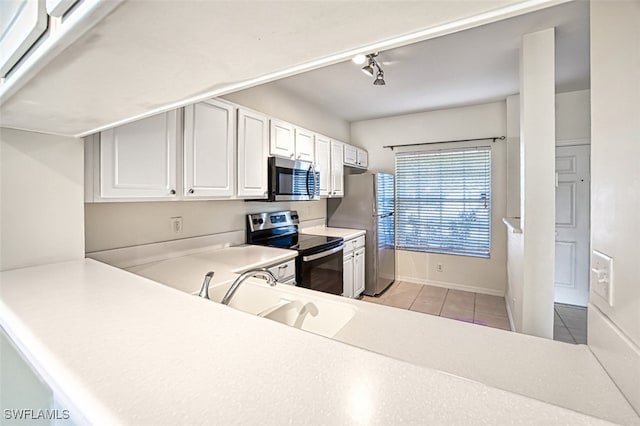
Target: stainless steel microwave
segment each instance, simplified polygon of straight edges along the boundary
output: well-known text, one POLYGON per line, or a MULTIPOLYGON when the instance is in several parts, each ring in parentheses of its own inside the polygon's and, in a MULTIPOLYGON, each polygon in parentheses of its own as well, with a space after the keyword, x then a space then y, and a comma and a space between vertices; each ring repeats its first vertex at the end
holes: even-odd
POLYGON ((320 174, 316 169, 314 164, 306 161, 292 160, 275 157, 268 157, 268 201, 295 201, 320 200, 320 174))

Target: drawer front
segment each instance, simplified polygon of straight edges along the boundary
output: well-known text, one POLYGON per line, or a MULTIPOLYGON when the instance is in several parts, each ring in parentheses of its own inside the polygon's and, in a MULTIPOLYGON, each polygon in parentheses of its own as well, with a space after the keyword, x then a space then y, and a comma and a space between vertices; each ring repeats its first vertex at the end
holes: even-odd
POLYGON ((345 247, 344 249, 345 253, 350 252, 352 252, 357 249, 365 246, 365 237, 364 235, 359 237, 347 240, 345 243, 345 247))
POLYGON ((295 259, 293 259, 288 261, 268 268, 270 272, 271 272, 275 275, 279 282, 285 283, 285 282, 293 280, 295 277, 295 259))

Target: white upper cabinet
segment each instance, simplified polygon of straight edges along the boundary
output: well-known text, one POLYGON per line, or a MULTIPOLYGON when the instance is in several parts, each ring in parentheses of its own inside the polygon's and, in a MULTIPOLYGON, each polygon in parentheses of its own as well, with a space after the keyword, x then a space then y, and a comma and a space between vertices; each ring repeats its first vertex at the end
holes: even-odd
POLYGON ((343 153, 343 143, 338 141, 331 140, 323 135, 315 135, 315 160, 316 168, 320 173, 320 195, 326 197, 340 197, 344 196, 343 184, 344 176, 343 153))
POLYGON ((331 197, 344 197, 344 165, 343 144, 344 143, 332 140, 330 144, 331 158, 331 178, 330 187, 331 197))
POLYGON ((367 169, 368 165, 368 155, 367 151, 344 143, 344 164, 350 166, 367 169))
POLYGON ((5 0, 1 2, 0 11, 0 77, 5 77, 10 70, 20 59, 35 43, 38 39, 47 29, 48 21, 45 0, 17 0, 9 1, 5 0))
POLYGON ((268 178, 267 173, 268 141, 268 119, 264 115, 239 108, 238 111, 237 149, 238 155, 238 168, 237 173, 238 183, 237 196, 244 198, 266 198, 267 194, 267 184, 268 178))
POLYGON ((349 165, 356 165, 357 159, 357 150, 358 149, 353 146, 346 144, 344 144, 344 164, 349 165))
POLYGON ((314 133, 304 129, 300 128, 295 128, 295 159, 298 160, 312 162, 312 164, 315 160, 315 137, 314 133))
POLYGON ((173 199, 177 197, 176 190, 177 115, 174 111, 156 115, 112 129, 100 133, 100 199, 173 199))
POLYGON ((294 159, 295 155, 295 150, 294 127, 290 124, 281 120, 270 119, 270 155, 284 157, 294 159))
POLYGON ((357 148, 356 157, 356 165, 363 168, 367 168, 368 166, 368 155, 367 151, 363 150, 364 149, 357 148))
POLYGON ((189 198, 215 198, 222 197, 229 198, 234 195, 234 178, 235 174, 234 159, 234 106, 214 100, 210 100, 185 107, 184 136, 184 197, 189 198))
POLYGON ((320 196, 323 197, 329 196, 331 193, 332 167, 330 147, 332 143, 329 138, 320 135, 316 135, 315 144, 315 150, 316 170, 320 172, 320 196))

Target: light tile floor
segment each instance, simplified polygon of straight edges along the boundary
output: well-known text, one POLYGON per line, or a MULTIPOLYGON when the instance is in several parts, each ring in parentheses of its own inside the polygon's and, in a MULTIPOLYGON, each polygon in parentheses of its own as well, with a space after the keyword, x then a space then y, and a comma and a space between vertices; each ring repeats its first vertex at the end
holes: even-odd
POLYGON ((501 297, 412 283, 404 282, 394 282, 384 293, 376 297, 363 296, 362 300, 373 303, 424 313, 501 329, 510 330, 510 326, 506 310, 505 299, 501 297))
POLYGON ((556 303, 554 307, 554 340, 568 343, 587 344, 587 308, 576 306, 556 303))

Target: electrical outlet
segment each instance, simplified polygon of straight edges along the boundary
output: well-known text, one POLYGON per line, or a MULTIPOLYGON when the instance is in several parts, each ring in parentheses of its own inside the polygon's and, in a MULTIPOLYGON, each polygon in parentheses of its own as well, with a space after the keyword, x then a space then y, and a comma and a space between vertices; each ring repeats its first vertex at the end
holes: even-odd
POLYGON ((438 263, 437 266, 437 272, 443 272, 444 269, 442 264, 440 263, 438 263))
POLYGON ((594 293, 602 298, 611 306, 613 306, 613 259, 605 254, 593 249, 592 253, 591 264, 591 287, 594 293))
POLYGON ((182 217, 171 217, 170 220, 171 229, 174 234, 181 234, 182 232, 182 217))

